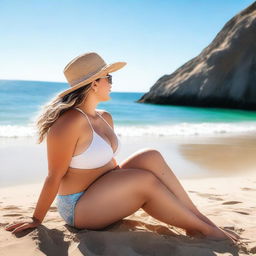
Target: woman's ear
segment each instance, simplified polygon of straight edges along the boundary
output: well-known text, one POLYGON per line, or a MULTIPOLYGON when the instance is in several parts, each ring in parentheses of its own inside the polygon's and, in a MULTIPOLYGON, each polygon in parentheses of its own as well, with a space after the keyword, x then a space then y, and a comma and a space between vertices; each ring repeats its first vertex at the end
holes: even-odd
POLYGON ((94 92, 97 92, 98 88, 97 87, 97 81, 93 81, 92 84, 92 88, 94 92))

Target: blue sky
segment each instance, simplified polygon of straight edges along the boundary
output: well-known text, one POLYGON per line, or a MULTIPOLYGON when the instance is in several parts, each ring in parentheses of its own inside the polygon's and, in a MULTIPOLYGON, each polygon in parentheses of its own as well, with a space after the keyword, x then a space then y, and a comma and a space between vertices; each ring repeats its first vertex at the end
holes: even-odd
POLYGON ((100 0, 87 1, 69 0, 36 0, 32 1, 26 0, 0 0, 0 79, 12 79, 66 82, 63 73, 64 66, 73 58, 83 53, 93 51, 99 53, 107 63, 118 61, 126 61, 128 66, 113 74, 113 91, 129 91, 146 92, 162 75, 171 73, 184 63, 196 56, 211 42, 227 21, 239 12, 254 2, 247 0, 160 0, 156 1, 146 0, 129 0, 125 1, 115 0, 106 1, 100 0))

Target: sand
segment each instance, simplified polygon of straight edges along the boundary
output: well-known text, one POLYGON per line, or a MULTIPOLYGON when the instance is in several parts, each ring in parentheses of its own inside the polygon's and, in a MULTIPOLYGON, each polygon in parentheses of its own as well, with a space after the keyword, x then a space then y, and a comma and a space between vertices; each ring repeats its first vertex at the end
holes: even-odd
MULTIPOLYGON (((174 169, 182 176, 181 181, 189 195, 200 210, 220 227, 234 231, 241 236, 241 240, 235 245, 227 241, 214 241, 186 236, 183 230, 166 224, 151 217, 142 210, 138 211, 130 216, 100 231, 84 230, 78 230, 66 225, 59 215, 54 201, 41 226, 37 228, 28 230, 14 236, 11 232, 5 231, 4 227, 11 222, 23 219, 31 216, 41 189, 43 182, 32 184, 20 184, 13 186, 1 186, 0 191, 0 256, 25 255, 105 255, 109 256, 120 255, 200 255, 256 255, 256 207, 255 203, 256 193, 256 174, 253 170, 256 160, 252 161, 255 155, 254 136, 241 137, 233 138, 206 138, 186 140, 172 141, 175 146, 171 156, 166 149, 166 144, 153 142, 151 147, 158 146, 171 164, 176 158, 179 163, 174 164, 174 169), (198 166, 197 170, 188 169, 194 174, 188 179, 177 169, 185 163, 189 167, 198 166), (217 154, 223 155, 227 150, 233 154, 229 153, 229 157, 219 158, 221 163, 216 163, 217 154), (236 166, 236 171, 231 173, 229 162, 232 167, 236 166), (200 170, 205 169, 206 175, 201 175, 200 170), (236 159, 236 164, 232 165, 232 159, 236 159), (213 152, 218 152, 212 157, 213 152), (238 160, 238 155, 242 160, 238 160), (246 156, 247 161, 243 160, 246 156)), ((137 143, 136 146, 148 146, 151 142, 137 143)), ((127 143, 127 148, 123 156, 133 150, 127 143)))

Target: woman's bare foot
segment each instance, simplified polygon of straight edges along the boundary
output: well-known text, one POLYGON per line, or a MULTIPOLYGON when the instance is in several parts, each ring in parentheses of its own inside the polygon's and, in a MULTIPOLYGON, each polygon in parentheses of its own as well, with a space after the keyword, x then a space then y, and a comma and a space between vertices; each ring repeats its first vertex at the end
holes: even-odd
MULTIPOLYGON (((199 231, 193 230, 186 230, 186 235, 192 237, 199 238, 199 239, 207 237, 205 238, 207 238, 215 240, 223 240, 228 239, 232 241, 232 242, 236 242, 238 241, 237 234, 236 236, 224 230, 220 229, 221 233, 220 235, 219 232, 215 232, 215 236, 214 234, 209 235, 205 235, 199 231), (217 238, 216 236, 217 233, 217 238)), ((218 227, 217 229, 219 229, 218 227)))
POLYGON ((217 227, 212 227, 212 229, 206 234, 205 235, 206 238, 213 240, 218 240, 216 241, 224 240, 228 239, 229 240, 233 242, 233 243, 237 243, 235 242, 238 241, 233 238, 226 232, 225 232, 219 228, 217 227))
POLYGON ((225 230, 224 228, 220 228, 224 233, 231 237, 234 241, 238 242, 241 237, 237 234, 234 232, 230 230, 225 230))
POLYGON ((221 228, 217 226, 210 220, 205 216, 199 212, 198 211, 197 215, 199 218, 208 224, 219 229, 223 232, 234 241, 236 242, 240 240, 238 239, 241 239, 239 235, 238 235, 234 232, 230 230, 222 228, 221 228))

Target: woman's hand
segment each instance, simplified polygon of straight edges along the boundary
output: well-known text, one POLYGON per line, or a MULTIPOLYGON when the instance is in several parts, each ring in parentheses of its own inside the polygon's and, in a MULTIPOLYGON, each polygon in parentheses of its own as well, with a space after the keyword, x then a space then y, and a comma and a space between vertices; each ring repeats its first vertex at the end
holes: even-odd
POLYGON ((36 227, 40 225, 42 223, 39 220, 33 217, 32 216, 32 220, 30 221, 25 221, 17 223, 14 223, 5 227, 5 230, 8 231, 12 231, 13 234, 20 232, 27 229, 36 227))

